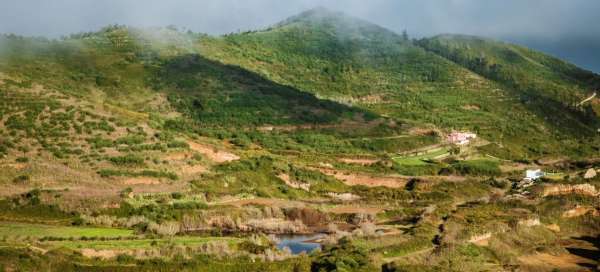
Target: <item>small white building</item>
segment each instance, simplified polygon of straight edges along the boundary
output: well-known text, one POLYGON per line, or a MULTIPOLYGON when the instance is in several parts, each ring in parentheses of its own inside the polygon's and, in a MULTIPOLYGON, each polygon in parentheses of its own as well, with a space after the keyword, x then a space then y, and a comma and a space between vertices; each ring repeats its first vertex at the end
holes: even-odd
POLYGON ((470 141, 477 138, 477 136, 475 133, 465 132, 452 132, 452 133, 448 135, 447 140, 449 143, 459 145, 466 145, 470 143, 470 141))
POLYGON ((545 176, 545 174, 541 169, 537 169, 535 170, 527 170, 526 173, 525 178, 523 179, 531 181, 537 180, 545 176))

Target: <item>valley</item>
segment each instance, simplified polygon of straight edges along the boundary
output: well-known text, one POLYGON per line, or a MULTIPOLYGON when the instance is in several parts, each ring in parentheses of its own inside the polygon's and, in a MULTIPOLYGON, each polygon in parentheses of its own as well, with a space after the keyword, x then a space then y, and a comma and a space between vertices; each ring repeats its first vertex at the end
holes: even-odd
POLYGON ((600 76, 532 49, 479 37, 448 35, 412 40, 384 28, 338 12, 317 7, 264 29, 214 36, 169 27, 148 29, 115 25, 54 40, 0 34, 0 254, 0 271, 543 271, 593 271, 598 268, 600 228, 600 101, 593 93, 600 88, 600 76), (539 169, 540 176, 528 177, 526 171, 539 169))

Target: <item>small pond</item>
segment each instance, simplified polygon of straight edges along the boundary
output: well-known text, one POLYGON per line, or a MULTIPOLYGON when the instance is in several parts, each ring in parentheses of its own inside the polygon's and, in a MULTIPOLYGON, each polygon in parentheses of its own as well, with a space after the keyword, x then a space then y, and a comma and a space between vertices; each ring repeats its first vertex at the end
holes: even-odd
POLYGON ((277 235, 278 241, 276 246, 280 249, 289 248, 292 254, 296 255, 304 252, 309 253, 317 249, 321 249, 321 244, 314 241, 326 236, 323 234, 310 234, 308 235, 277 235))

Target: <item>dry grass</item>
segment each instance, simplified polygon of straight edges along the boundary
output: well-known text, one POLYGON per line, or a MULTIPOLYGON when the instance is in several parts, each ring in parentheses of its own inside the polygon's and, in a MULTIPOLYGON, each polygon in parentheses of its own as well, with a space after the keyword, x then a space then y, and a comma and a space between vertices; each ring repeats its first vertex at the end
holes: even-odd
POLYGON ((595 262, 585 258, 570 254, 551 255, 546 253, 539 253, 537 254, 519 257, 518 259, 521 263, 523 267, 524 271, 556 271, 557 268, 560 271, 589 271, 578 264, 584 264, 595 265, 595 262))
POLYGON ((374 164, 380 161, 376 159, 354 158, 340 158, 339 161, 349 164, 353 164, 366 165, 366 166, 374 164))
POLYGON ((161 183, 158 179, 154 178, 142 177, 138 177, 134 178, 129 178, 123 181, 124 184, 127 185, 156 185, 161 183))
POLYGON ((191 141, 187 141, 191 149, 205 156, 212 161, 216 163, 223 163, 228 162, 235 161, 240 159, 240 157, 232 153, 216 149, 215 147, 210 146, 191 141))
POLYGON ((376 214, 381 212, 385 210, 384 209, 379 207, 373 207, 353 206, 338 206, 328 210, 328 212, 336 214, 376 214))
POLYGON ((409 179, 401 177, 389 176, 377 176, 365 174, 336 171, 331 170, 321 169, 324 174, 332 176, 350 186, 362 185, 370 187, 378 187, 380 186, 392 188, 404 188, 409 179))

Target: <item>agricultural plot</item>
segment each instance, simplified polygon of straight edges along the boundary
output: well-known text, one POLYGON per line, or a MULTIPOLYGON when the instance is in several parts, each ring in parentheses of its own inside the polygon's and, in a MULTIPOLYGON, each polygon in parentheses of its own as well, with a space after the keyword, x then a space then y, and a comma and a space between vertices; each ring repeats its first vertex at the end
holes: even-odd
POLYGON ((441 159, 450 155, 449 150, 446 146, 441 148, 438 148, 428 151, 424 154, 413 156, 402 156, 394 157, 393 160, 397 163, 401 165, 410 166, 420 166, 428 164, 427 160, 441 159))
POLYGON ((194 248, 208 243, 217 242, 224 242, 231 246, 236 245, 244 240, 240 238, 226 237, 204 237, 182 236, 178 237, 153 239, 139 239, 117 240, 97 241, 99 240, 89 241, 78 240, 76 241, 57 241, 45 242, 41 245, 48 248, 57 248, 64 247, 75 250, 80 249, 109 250, 117 249, 121 250, 126 249, 140 249, 159 248, 165 246, 173 245, 194 248))
POLYGON ((98 238, 102 237, 107 238, 111 238, 126 237, 134 235, 134 232, 131 230, 111 228, 84 227, 55 226, 34 224, 8 223, 4 222, 0 224, 0 237, 30 237, 41 238, 45 237, 68 238, 79 238, 83 237, 92 238, 98 238))

